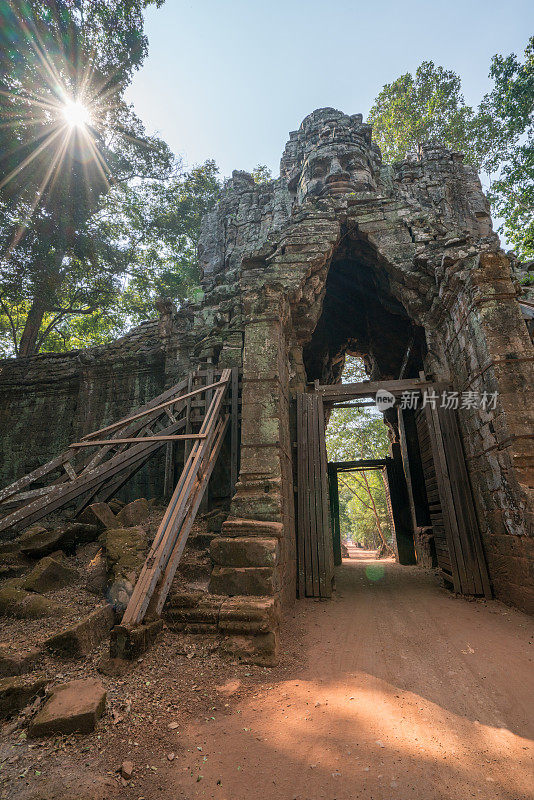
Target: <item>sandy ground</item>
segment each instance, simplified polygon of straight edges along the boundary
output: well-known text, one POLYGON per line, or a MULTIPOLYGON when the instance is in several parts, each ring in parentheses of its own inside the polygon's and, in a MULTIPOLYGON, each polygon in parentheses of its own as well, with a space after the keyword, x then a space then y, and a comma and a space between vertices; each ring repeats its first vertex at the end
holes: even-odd
POLYGON ((298 601, 284 622, 280 667, 268 669, 223 661, 207 639, 168 633, 122 678, 102 677, 108 691, 108 711, 95 734, 29 743, 18 728, 2 738, 7 782, 0 797, 57 800, 84 798, 140 800, 199 800, 206 797, 221 800, 350 800, 429 800, 440 799, 521 800, 534 797, 533 742, 532 619, 499 603, 469 602, 442 589, 432 574, 387 560, 377 561, 372 553, 357 551, 337 571, 337 591, 332 602, 298 601), (121 781, 116 771, 126 758, 135 765, 131 782, 121 781))

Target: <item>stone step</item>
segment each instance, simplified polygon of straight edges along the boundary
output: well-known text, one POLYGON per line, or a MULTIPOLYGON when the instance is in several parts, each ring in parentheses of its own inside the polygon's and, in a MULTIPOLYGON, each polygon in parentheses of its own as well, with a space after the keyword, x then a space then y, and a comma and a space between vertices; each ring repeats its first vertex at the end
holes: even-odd
POLYGON ((279 539, 283 537, 283 527, 282 523, 269 521, 237 518, 229 519, 222 525, 222 534, 226 537, 235 537, 242 536, 246 537, 255 536, 270 538, 277 538, 279 539))

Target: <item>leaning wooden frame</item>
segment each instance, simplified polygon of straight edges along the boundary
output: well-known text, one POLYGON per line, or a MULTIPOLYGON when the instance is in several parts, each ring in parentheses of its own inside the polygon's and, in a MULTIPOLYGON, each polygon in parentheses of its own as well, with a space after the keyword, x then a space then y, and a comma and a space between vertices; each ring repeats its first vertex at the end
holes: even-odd
POLYGON ((229 420, 228 416, 221 418, 224 398, 230 381, 232 370, 226 369, 222 373, 220 382, 216 389, 200 430, 201 437, 194 442, 170 501, 159 527, 124 614, 121 624, 125 626, 141 624, 151 603, 151 613, 158 615, 162 609, 199 506, 222 444, 229 420))
MULTIPOLYGON (((79 442, 74 443, 60 455, 0 491, 0 512, 8 512, 0 521, 0 532, 32 524, 75 501, 79 501, 74 513, 75 518, 100 491, 102 499, 108 499, 137 472, 160 447, 180 440, 195 441, 203 437, 203 433, 191 433, 190 425, 191 398, 202 393, 208 398, 211 391, 222 385, 221 380, 213 381, 214 373, 213 368, 203 372, 199 370, 138 409, 135 413, 101 429, 88 434, 79 442), (75 467, 74 462, 78 453, 91 446, 99 448, 96 453, 75 467), (208 384, 192 388, 193 381, 205 378, 212 379, 208 384), (34 484, 48 481, 48 485, 31 488, 34 484), (154 432, 150 426, 164 426, 154 432), (58 470, 64 470, 63 474, 57 475, 58 470), (180 433, 185 428, 187 433, 180 433), (184 417, 178 418, 184 412, 184 417)), ((229 378, 225 378, 224 386, 228 386, 229 378)))

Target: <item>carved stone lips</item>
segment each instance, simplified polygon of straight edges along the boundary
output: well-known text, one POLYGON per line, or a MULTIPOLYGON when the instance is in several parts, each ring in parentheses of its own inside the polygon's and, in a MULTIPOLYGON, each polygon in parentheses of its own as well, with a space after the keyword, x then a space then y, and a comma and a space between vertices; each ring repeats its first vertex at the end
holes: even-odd
POLYGON ((327 183, 325 187, 322 192, 322 194, 342 194, 350 192, 354 192, 358 190, 356 184, 351 181, 343 180, 335 180, 327 183))

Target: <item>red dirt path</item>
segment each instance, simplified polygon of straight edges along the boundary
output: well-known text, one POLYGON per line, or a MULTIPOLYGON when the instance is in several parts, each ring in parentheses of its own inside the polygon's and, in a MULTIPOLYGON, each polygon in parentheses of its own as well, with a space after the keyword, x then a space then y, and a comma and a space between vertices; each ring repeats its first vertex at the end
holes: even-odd
POLYGON ((383 800, 440 799, 521 800, 534 797, 533 762, 534 714, 532 672, 531 618, 496 603, 471 602, 453 597, 437 585, 434 577, 420 570, 373 559, 372 554, 361 551, 338 570, 336 599, 323 603, 308 601, 297 604, 296 624, 305 628, 302 666, 292 678, 261 688, 256 696, 231 705, 228 716, 190 725, 184 733, 187 750, 173 763, 158 797, 230 800, 289 800, 350 799, 383 800))

